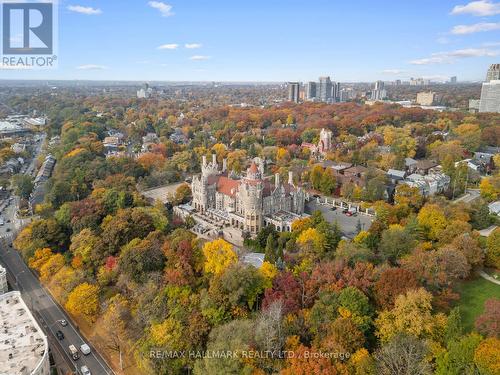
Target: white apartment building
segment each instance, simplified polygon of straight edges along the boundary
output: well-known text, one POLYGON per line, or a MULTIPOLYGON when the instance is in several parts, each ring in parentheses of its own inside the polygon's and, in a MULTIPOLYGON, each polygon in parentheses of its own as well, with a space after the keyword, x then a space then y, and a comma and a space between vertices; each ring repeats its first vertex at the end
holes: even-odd
POLYGON ((481 96, 479 108, 479 112, 491 112, 500 113, 500 80, 492 80, 482 84, 481 96))
POLYGON ((23 300, 19 291, 11 291, 0 296, 0 374, 11 375, 50 375, 49 350, 47 338, 23 300))

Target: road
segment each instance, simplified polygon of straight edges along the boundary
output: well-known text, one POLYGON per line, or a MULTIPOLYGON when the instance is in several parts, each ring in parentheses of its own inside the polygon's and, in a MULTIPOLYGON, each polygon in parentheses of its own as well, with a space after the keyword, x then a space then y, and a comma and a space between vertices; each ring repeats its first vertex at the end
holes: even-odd
POLYGON ((93 374, 113 374, 113 371, 107 366, 102 358, 91 346, 92 350, 90 354, 86 356, 81 355, 80 359, 76 361, 72 361, 69 357, 68 350, 68 346, 72 344, 78 348, 84 343, 88 343, 74 326, 69 318, 62 308, 58 305, 41 285, 38 279, 31 271, 24 262, 18 252, 10 247, 11 243, 9 237, 2 239, 2 245, 0 251, 0 258, 2 263, 6 268, 10 275, 13 282, 12 286, 21 291, 23 297, 28 306, 44 328, 47 336, 50 336, 49 341, 57 343, 59 351, 68 354, 66 363, 70 364, 72 369, 79 371, 80 366, 87 365, 93 374), (59 330, 63 331, 65 338, 61 341, 57 340, 55 334, 59 330), (60 319, 65 319, 69 324, 64 328, 60 323, 60 319))
POLYGON ((11 287, 20 291, 26 303, 43 328, 48 338, 53 354, 61 356, 72 370, 79 374, 81 366, 86 365, 90 370, 92 375, 105 375, 114 373, 100 355, 82 335, 72 322, 62 307, 59 306, 45 289, 23 260, 18 252, 12 248, 12 241, 16 232, 21 228, 23 223, 16 215, 19 199, 15 196, 3 210, 2 215, 6 223, 0 228, 0 262, 7 270, 11 287), (79 348, 83 343, 87 343, 91 348, 91 353, 86 356, 82 354, 76 362, 70 358, 68 346, 72 344, 79 348), (55 335, 59 329, 64 333, 64 339, 59 341, 55 335), (59 323, 61 319, 67 320, 68 325, 64 327, 59 323))

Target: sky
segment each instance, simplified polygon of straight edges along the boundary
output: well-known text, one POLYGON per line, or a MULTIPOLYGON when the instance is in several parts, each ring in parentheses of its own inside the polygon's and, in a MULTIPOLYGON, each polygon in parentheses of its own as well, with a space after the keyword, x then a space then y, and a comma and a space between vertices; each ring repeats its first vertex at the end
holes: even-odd
POLYGON ((500 2, 493 0, 280 0, 174 0, 160 1, 138 0, 60 0, 58 4, 58 68, 51 70, 0 70, 0 79, 34 79, 172 81, 310 81, 326 74, 338 82, 407 79, 416 76, 444 81, 456 75, 459 81, 480 81, 484 79, 488 65, 500 62, 500 2))

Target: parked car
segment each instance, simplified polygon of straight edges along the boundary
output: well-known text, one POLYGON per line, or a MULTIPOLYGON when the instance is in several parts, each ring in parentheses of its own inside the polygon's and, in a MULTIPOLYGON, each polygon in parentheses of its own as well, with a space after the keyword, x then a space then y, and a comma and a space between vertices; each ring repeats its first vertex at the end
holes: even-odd
POLYGON ((59 321, 61 325, 62 326, 64 327, 68 325, 67 321, 63 319, 59 320, 59 321))
POLYGON ((82 375, 91 375, 91 373, 89 369, 89 368, 85 365, 80 368, 80 371, 82 375))
POLYGON ((332 208, 331 206, 331 211, 336 211, 337 209, 337 207, 333 206, 332 208))
POLYGON ((56 333, 56 337, 60 340, 63 340, 64 339, 64 335, 62 331, 58 330, 56 333))
POLYGON ((80 356, 78 351, 74 345, 69 345, 69 351, 73 359, 74 360, 78 360, 80 356))
POLYGON ((82 344, 80 347, 81 352, 85 355, 89 355, 91 353, 91 349, 90 349, 89 345, 85 344, 82 344))

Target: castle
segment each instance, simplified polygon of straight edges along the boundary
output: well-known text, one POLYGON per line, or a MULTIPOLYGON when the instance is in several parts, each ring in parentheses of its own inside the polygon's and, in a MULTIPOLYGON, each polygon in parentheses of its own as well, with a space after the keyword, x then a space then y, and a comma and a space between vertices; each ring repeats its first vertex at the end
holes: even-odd
POLYGON ((311 157, 319 159, 323 158, 333 147, 333 135, 332 131, 323 128, 320 132, 320 136, 319 141, 317 145, 310 143, 305 143, 307 142, 302 143, 301 147, 308 148, 311 152, 311 157))
POLYGON ((264 178, 264 164, 261 159, 255 158, 246 172, 246 176, 240 178, 228 174, 226 160, 224 160, 221 171, 214 155, 209 163, 204 155, 201 166, 202 174, 194 177, 191 186, 193 197, 191 207, 196 214, 192 215, 196 222, 204 221, 221 223, 221 227, 229 226, 254 236, 265 226, 272 225, 279 231, 290 231, 292 222, 303 215, 306 195, 305 191, 293 184, 293 173, 289 171, 288 182, 280 182, 280 175, 276 173, 273 184, 272 179, 264 178))

